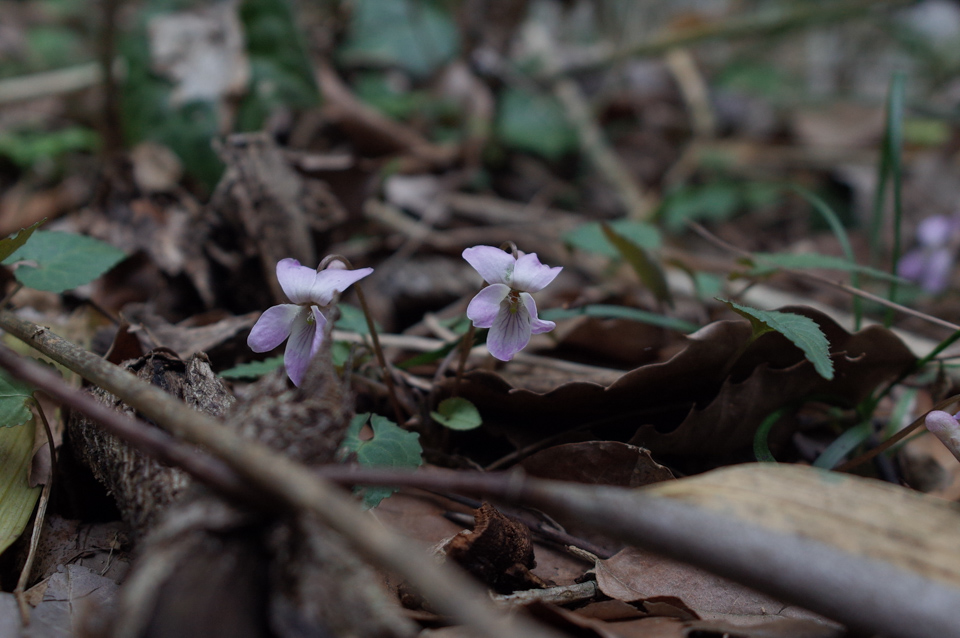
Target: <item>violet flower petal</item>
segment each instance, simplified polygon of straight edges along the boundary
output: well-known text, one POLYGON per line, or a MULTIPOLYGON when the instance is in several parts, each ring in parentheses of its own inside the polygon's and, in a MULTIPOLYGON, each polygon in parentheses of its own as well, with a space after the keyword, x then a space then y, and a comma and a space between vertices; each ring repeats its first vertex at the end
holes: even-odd
POLYGON ((287 373, 294 385, 299 386, 312 357, 322 340, 322 328, 326 321, 322 314, 314 306, 309 309, 303 307, 293 323, 290 336, 284 355, 284 365, 287 373), (320 321, 316 320, 319 314, 320 321), (318 339, 318 326, 320 334, 318 339))
POLYGON ((279 284, 289 299, 296 304, 313 302, 311 295, 315 285, 317 274, 315 270, 301 265, 296 259, 287 258, 281 260, 277 263, 276 272, 279 284))
POLYGON ((925 426, 931 432, 943 443, 958 460, 960 460, 960 424, 954 416, 946 412, 934 410, 928 413, 925 418, 925 426))
POLYGON ((922 277, 928 259, 926 250, 917 248, 909 251, 902 255, 897 265, 897 271, 898 275, 904 278, 918 283, 922 277))
POLYGON ((475 246, 464 250, 462 256, 483 278, 488 284, 510 284, 516 262, 513 256, 497 248, 489 246, 475 246))
POLYGON ((501 310, 501 304, 510 292, 510 288, 506 284, 496 283, 483 289, 475 295, 467 307, 466 314, 477 328, 490 328, 501 310))
POLYGON ((552 282, 561 271, 563 267, 552 267, 541 264, 535 252, 519 256, 511 280, 513 289, 529 292, 537 292, 552 282))
POLYGON ((294 304, 280 304, 267 309, 260 317, 251 330, 246 342, 251 350, 258 353, 267 352, 279 346, 290 334, 292 325, 302 308, 294 304))
POLYGON ((345 291, 350 285, 372 273, 374 269, 370 267, 352 270, 327 268, 315 274, 315 279, 310 294, 310 301, 322 307, 330 305, 335 293, 345 291))
POLYGON ((922 245, 928 247, 940 247, 948 244, 952 236, 956 231, 956 223, 952 218, 944 215, 934 215, 925 219, 918 225, 916 233, 918 242, 922 245))
POLYGON ((520 305, 515 309, 511 308, 508 302, 504 302, 498 315, 487 336, 487 348, 491 355, 500 360, 505 361, 511 360, 515 354, 526 346, 531 336, 531 318, 524 305, 520 305))
POLYGON ((950 282, 954 260, 951 250, 947 248, 941 248, 935 250, 927 256, 924 273, 920 276, 920 283, 924 290, 932 294, 938 294, 944 292, 948 287, 950 282))
POLYGON ((530 293, 520 293, 520 298, 526 311, 531 319, 531 330, 532 334, 541 334, 553 330, 556 326, 555 322, 543 320, 539 319, 535 301, 530 293))

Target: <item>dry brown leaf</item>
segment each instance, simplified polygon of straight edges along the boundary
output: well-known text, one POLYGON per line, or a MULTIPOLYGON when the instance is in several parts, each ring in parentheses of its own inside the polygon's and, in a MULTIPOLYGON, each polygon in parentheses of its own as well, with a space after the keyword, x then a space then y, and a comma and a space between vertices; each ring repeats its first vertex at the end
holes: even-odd
POLYGON ((626 487, 638 487, 675 478, 670 470, 655 462, 648 451, 642 448, 614 441, 591 441, 580 443, 571 443, 552 447, 530 456, 521 463, 521 467, 529 475, 542 478, 626 487))
POLYGON ((682 621, 678 619, 665 617, 650 617, 611 624, 611 628, 619 638, 684 638, 695 636, 750 638, 840 638, 848 634, 844 629, 832 624, 824 624, 812 620, 777 617, 766 617, 754 618, 749 622, 737 623, 715 620, 682 621))
POLYGON ((937 498, 873 480, 795 465, 743 464, 680 480, 665 482, 637 490, 531 480, 522 502, 567 520, 577 521, 618 539, 696 565, 847 625, 854 630, 900 637, 960 636, 960 559, 955 532, 960 526, 960 507, 937 498))
POLYGON ((218 311, 213 311, 204 315, 197 315, 177 324, 171 324, 158 314, 148 304, 128 304, 123 311, 124 317, 133 324, 138 326, 150 347, 166 347, 185 358, 201 352, 209 352, 227 342, 243 331, 252 327, 260 314, 255 312, 237 316, 218 311))
POLYGON ((853 555, 884 562, 960 589, 960 560, 955 531, 960 528, 960 509, 952 504, 883 482, 792 465, 749 464, 714 471, 686 480, 651 486, 651 493, 735 517, 739 520, 768 529, 813 539, 853 555))
POLYGON ((69 565, 60 568, 49 580, 42 600, 31 613, 30 635, 45 638, 72 638, 84 624, 86 615, 94 616, 113 606, 118 585, 115 581, 100 575, 89 568, 78 565, 69 565))
POLYGON ((495 373, 477 370, 465 375, 460 394, 477 404, 486 421, 509 423, 507 435, 521 447, 568 428, 589 426, 610 438, 622 437, 655 453, 707 455, 724 454, 748 446, 760 421, 772 412, 814 394, 834 397, 845 405, 855 405, 880 383, 910 369, 916 358, 894 333, 875 325, 851 334, 823 313, 807 307, 787 307, 780 310, 814 318, 829 339, 836 375, 830 382, 818 375, 799 349, 776 332, 759 337, 735 362, 730 363, 752 332, 747 321, 716 321, 688 337, 688 346, 667 362, 642 366, 628 372, 608 386, 572 380, 546 392, 534 392, 511 384, 495 373))
POLYGON ((754 616, 784 616, 812 618, 814 614, 790 607, 771 597, 700 569, 637 548, 627 548, 609 559, 598 561, 595 571, 599 588, 606 596, 628 603, 664 602, 673 598, 680 604, 670 603, 675 607, 692 611, 697 619, 718 614, 749 617, 754 616))

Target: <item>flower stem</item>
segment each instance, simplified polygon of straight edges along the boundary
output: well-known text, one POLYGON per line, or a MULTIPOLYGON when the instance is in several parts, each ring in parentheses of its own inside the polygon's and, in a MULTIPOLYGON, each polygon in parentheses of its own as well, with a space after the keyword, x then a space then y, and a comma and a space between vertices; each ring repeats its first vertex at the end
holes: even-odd
POLYGON ((383 370, 384 381, 398 424, 404 422, 404 414, 396 394, 396 390, 391 371, 386 361, 379 339, 373 318, 369 310, 361 285, 357 282, 354 286, 356 291, 357 297, 363 311, 371 338, 374 351, 380 365, 383 370))
POLYGON ((471 321, 467 331, 461 339, 459 358, 456 373, 455 383, 452 392, 453 397, 458 396, 460 386, 466 362, 473 344, 475 333, 475 327, 471 321))
MULTIPOLYGON (((398 399, 392 375, 381 346, 373 318, 369 310, 362 288, 358 282, 354 286, 371 338, 374 351, 379 364, 383 371, 384 381, 393 410, 398 424, 403 423, 405 414, 398 399)), ((341 261, 349 270, 354 268, 346 257, 337 254, 325 257, 318 266, 318 272, 328 267, 334 261, 341 261)))

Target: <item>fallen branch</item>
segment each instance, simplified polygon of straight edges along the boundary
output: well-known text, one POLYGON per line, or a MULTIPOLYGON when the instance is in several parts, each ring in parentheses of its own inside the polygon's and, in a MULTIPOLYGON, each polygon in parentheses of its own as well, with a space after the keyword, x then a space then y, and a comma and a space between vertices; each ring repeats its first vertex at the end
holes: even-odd
POLYGON ((321 480, 307 468, 261 445, 242 438, 213 418, 195 410, 156 387, 142 382, 128 372, 36 325, 22 320, 8 311, 1 311, 0 327, 50 358, 117 396, 178 438, 203 448, 218 458, 252 489, 291 511, 310 513, 344 537, 358 553, 373 563, 402 576, 440 611, 474 630, 480 635, 499 638, 556 637, 554 632, 520 615, 505 617, 489 603, 485 591, 461 571, 426 560, 425 550, 391 533, 363 514, 352 499, 326 481, 321 480))

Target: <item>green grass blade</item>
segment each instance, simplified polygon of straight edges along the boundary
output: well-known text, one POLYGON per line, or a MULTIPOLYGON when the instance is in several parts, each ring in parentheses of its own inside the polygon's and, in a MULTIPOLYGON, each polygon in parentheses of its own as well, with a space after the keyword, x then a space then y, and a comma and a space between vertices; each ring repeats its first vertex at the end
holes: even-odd
POLYGON ((789 408, 785 407, 772 412, 765 418, 758 428, 755 434, 753 444, 753 449, 755 457, 758 462, 766 462, 775 463, 777 462, 769 448, 769 434, 773 427, 787 412, 789 408))
POLYGON ((865 441, 872 432, 872 422, 867 420, 847 430, 833 441, 813 463, 814 467, 825 469, 832 469, 853 450, 865 441))
MULTIPOLYGON (((814 193, 805 188, 795 185, 789 186, 798 194, 809 202, 824 219, 837 239, 845 256, 852 264, 856 264, 856 258, 848 235, 839 217, 825 201, 814 193)), ((862 303, 859 297, 854 297, 853 303, 854 325, 854 330, 859 330, 862 324, 862 303)), ((851 286, 860 289, 859 275, 855 272, 851 272, 851 286)))
MULTIPOLYGON (((894 216, 893 225, 893 242, 891 260, 891 267, 894 274, 901 254, 901 233, 903 212, 902 207, 902 156, 905 85, 906 77, 904 73, 899 72, 893 75, 888 102, 885 140, 888 147, 890 160, 888 166, 892 183, 894 216)), ((892 281, 889 288, 888 299, 896 304, 898 289, 898 282, 892 281)), ((888 327, 893 323, 894 313, 893 308, 888 308, 885 315, 884 325, 888 327)))
POLYGON ((584 315, 597 318, 620 319, 635 321, 669 329, 684 333, 690 333, 698 330, 699 326, 687 321, 634 308, 608 304, 594 304, 575 308, 561 308, 551 309, 538 313, 541 319, 553 321, 561 320, 584 315))

